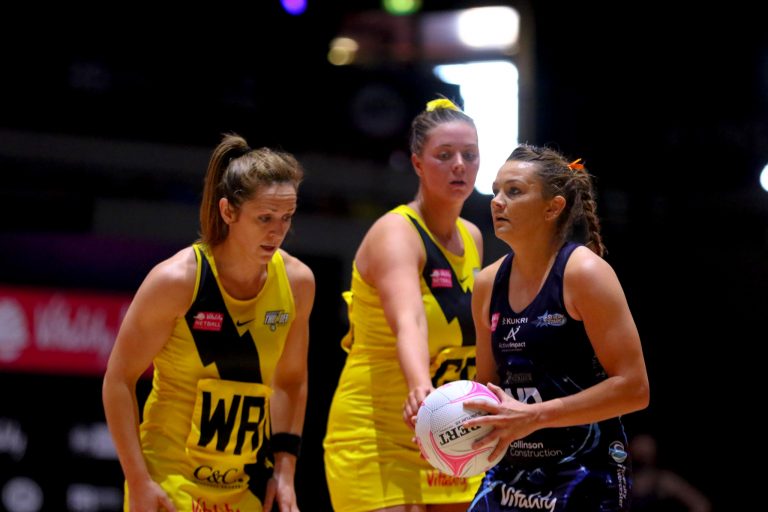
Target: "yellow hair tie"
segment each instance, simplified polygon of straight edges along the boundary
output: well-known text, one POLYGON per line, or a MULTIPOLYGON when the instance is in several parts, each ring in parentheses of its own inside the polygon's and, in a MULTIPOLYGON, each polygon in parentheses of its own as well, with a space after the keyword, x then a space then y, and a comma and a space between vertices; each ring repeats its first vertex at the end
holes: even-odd
POLYGON ((428 102, 426 107, 426 111, 431 112, 435 110, 440 108, 449 109, 457 111, 461 111, 453 102, 447 99, 443 98, 438 98, 440 99, 435 99, 428 102))
POLYGON ((572 171, 579 170, 584 170, 585 166, 579 162, 583 159, 579 158, 568 164, 568 168, 572 171))

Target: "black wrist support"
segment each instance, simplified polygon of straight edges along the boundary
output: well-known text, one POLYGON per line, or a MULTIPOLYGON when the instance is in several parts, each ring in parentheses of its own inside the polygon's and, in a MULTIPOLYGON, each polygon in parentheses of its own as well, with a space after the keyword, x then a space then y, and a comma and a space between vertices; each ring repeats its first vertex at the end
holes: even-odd
POLYGON ((273 433, 270 441, 273 453, 278 452, 285 452, 293 455, 297 457, 299 456, 301 445, 301 436, 296 434, 280 432, 280 433, 273 433))

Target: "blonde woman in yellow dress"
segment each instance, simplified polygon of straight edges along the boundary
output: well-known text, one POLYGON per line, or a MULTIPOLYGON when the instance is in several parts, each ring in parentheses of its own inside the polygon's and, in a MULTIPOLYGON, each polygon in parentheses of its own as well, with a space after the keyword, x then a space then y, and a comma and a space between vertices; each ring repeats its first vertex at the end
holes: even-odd
POLYGON ((251 149, 240 136, 227 135, 214 151, 208 167, 201 209, 201 240, 154 266, 139 288, 127 312, 109 360, 103 384, 104 409, 126 480, 125 511, 271 511, 274 502, 281 512, 297 512, 294 476, 306 406, 307 380, 308 320, 315 296, 314 273, 303 263, 280 248, 295 213, 302 168, 292 155, 266 148, 251 149), (153 382, 140 426, 136 392, 136 381, 152 362, 154 366, 153 382))
POLYGON ((482 237, 477 227, 459 216, 465 201, 472 193, 479 166, 478 139, 474 121, 445 98, 432 101, 413 121, 410 136, 411 161, 420 183, 414 200, 385 214, 372 225, 357 250, 353 264, 351 291, 345 293, 349 311, 350 330, 341 343, 348 354, 330 409, 326 436, 324 440, 326 477, 335 512, 450 512, 466 510, 482 478, 457 478, 439 473, 422 458, 414 441, 412 419, 422 401, 435 387, 451 380, 474 378, 474 329, 471 316, 471 290, 482 260, 482 237))

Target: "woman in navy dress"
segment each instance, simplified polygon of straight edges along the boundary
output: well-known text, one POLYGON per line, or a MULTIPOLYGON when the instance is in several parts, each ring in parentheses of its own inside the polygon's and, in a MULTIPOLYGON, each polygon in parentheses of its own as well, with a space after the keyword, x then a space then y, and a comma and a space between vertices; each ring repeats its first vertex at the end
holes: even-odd
POLYGON ((631 482, 627 442, 620 416, 645 408, 649 400, 649 386, 639 335, 619 280, 611 266, 602 258, 604 252, 590 174, 578 161, 571 163, 553 149, 524 145, 516 148, 497 174, 491 206, 495 235, 509 245, 512 251, 478 273, 472 298, 473 316, 477 333, 477 380, 487 384, 501 399, 500 406, 467 401, 466 405, 489 413, 465 423, 467 427, 485 423, 496 427, 476 445, 496 445, 489 459, 505 449, 504 459, 487 473, 469 511, 473 512, 538 510, 591 512, 628 511, 631 482))

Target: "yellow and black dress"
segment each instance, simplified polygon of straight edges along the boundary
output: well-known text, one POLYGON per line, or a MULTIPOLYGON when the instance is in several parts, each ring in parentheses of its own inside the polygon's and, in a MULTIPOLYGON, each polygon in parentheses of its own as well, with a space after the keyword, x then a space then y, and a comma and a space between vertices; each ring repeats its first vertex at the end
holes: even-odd
MULTIPOLYGON (((404 504, 435 504, 471 501, 483 477, 459 478, 446 475, 431 467, 420 455, 417 445, 411 442, 413 433, 402 420, 402 408, 408 389, 398 361, 395 338, 385 318, 377 290, 364 281, 353 264, 351 291, 343 293, 348 304, 350 328, 341 345, 348 353, 331 406, 324 446, 326 478, 335 512, 358 512, 404 504)), ((435 240, 418 214, 410 207, 402 205, 391 210, 409 219, 422 239, 427 255, 421 278, 421 289, 428 327, 433 386, 457 379, 475 379, 475 337, 471 314, 471 294, 475 274, 481 264, 475 242, 462 220, 456 220, 463 241, 464 253, 461 257, 448 251, 435 240)))
POLYGON ((248 300, 239 300, 229 296, 220 284, 213 256, 205 245, 193 246, 198 265, 193 301, 185 317, 177 321, 171 337, 155 359, 152 388, 145 405, 140 431, 140 439, 151 476, 170 496, 178 510, 236 510, 261 511, 267 482, 273 471, 273 456, 269 445, 270 429, 269 401, 273 372, 282 352, 295 310, 293 297, 281 254, 277 251, 268 264, 266 283, 257 296, 248 300))

